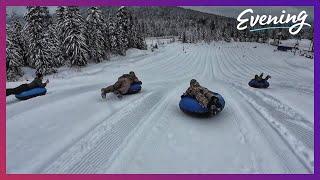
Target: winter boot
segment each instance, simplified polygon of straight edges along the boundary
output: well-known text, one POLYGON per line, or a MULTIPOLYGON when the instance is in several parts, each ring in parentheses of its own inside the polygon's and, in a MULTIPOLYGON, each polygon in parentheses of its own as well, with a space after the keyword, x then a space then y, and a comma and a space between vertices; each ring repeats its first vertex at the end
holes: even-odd
POLYGON ((271 79, 271 76, 269 75, 267 75, 265 79, 266 80, 271 79))
POLYGON ((6 89, 6 96, 9 96, 13 94, 13 93, 12 89, 6 89))
POLYGON ((102 99, 106 99, 106 94, 102 88, 101 90, 101 95, 102 99))
POLYGON ((215 105, 211 105, 209 108, 209 115, 212 116, 216 115, 217 111, 216 112, 217 107, 215 105))
POLYGON ((210 98, 209 105, 216 105, 218 102, 218 98, 215 96, 213 96, 210 98))
POLYGON ((122 95, 119 91, 115 91, 114 94, 120 99, 122 99, 123 96, 122 95))
POLYGON ((117 97, 120 99, 122 99, 123 96, 121 94, 117 94, 117 97))

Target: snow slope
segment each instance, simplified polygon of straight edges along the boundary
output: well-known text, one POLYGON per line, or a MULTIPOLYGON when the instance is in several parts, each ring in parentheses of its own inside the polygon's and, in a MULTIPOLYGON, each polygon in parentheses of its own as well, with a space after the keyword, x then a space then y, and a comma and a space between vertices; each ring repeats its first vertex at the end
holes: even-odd
MULTIPOLYGON (((175 43, 166 45, 155 52, 130 50, 126 57, 114 57, 112 61, 94 65, 78 70, 60 69, 58 74, 50 76, 47 95, 20 102, 13 97, 7 97, 7 173, 14 173, 312 173, 314 169, 314 115, 313 61, 287 52, 273 52, 273 47, 265 44, 247 43, 229 43, 217 42, 212 44, 185 44, 175 43), (222 95, 226 101, 225 109, 213 118, 200 118, 191 117, 181 112, 178 106, 180 96, 187 88, 191 78, 196 78, 202 85, 222 95), (100 98, 100 88, 113 83, 120 74, 128 72, 133 69, 143 82, 143 89, 141 93, 124 97, 121 101, 112 94, 108 95, 106 101, 100 98), (247 83, 255 74, 263 72, 272 76, 270 89, 255 89, 248 87, 247 83)), ((22 82, 6 84, 9 88, 22 82)))

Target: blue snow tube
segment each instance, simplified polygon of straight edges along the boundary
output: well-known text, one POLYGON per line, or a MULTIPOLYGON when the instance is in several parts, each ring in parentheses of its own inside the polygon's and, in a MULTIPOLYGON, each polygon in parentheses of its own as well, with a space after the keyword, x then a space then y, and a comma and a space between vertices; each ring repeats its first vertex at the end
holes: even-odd
POLYGON ((136 82, 138 83, 132 83, 128 92, 126 93, 129 94, 134 94, 140 92, 142 88, 141 85, 143 84, 140 82, 136 82))
POLYGON ((43 95, 45 95, 47 91, 46 88, 38 87, 36 88, 34 88, 23 92, 19 94, 15 95, 16 98, 20 100, 25 100, 35 97, 43 95))
MULTIPOLYGON (((200 103, 194 98, 189 96, 181 96, 181 101, 180 99, 179 106, 180 108, 183 112, 195 115, 208 115, 209 111, 208 108, 204 107, 202 107, 200 103)), ((217 108, 220 108, 220 111, 217 112, 221 112, 225 105, 225 102, 223 98, 220 94, 216 93, 213 94, 219 99, 218 101, 217 108)))
POLYGON ((253 79, 247 84, 251 87, 258 88, 268 88, 270 84, 265 80, 260 81, 260 82, 254 79, 253 79))

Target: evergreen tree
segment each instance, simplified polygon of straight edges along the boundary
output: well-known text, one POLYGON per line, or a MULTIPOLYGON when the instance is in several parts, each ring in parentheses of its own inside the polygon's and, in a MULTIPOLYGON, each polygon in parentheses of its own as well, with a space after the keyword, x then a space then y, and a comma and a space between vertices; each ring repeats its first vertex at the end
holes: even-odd
POLYGON ((109 55, 111 52, 111 47, 110 34, 111 36, 110 31, 110 26, 109 28, 110 23, 108 22, 110 22, 110 18, 106 18, 108 19, 104 21, 104 31, 103 33, 104 43, 106 58, 107 61, 109 57, 109 55))
POLYGON ((115 35, 117 39, 117 46, 116 50, 118 54, 123 55, 127 54, 126 53, 127 48, 128 50, 129 40, 128 36, 129 34, 129 29, 130 19, 127 8, 125 7, 120 7, 117 12, 116 15, 115 20, 116 30, 115 35))
POLYGON ((49 38, 48 31, 51 20, 48 9, 47 7, 41 7, 38 6, 34 7, 27 7, 28 11, 25 17, 26 21, 25 30, 27 38, 28 50, 27 48, 28 61, 28 65, 34 68, 39 72, 43 74, 47 74, 50 73, 55 72, 52 65, 52 54, 50 51, 49 38))
POLYGON ((224 26, 223 30, 223 34, 222 35, 225 41, 230 42, 231 36, 231 34, 228 28, 229 27, 231 26, 224 26))
POLYGON ((74 6, 71 6, 66 8, 66 18, 64 22, 65 29, 64 32, 63 37, 65 37, 63 44, 63 47, 66 51, 66 57, 68 61, 69 61, 71 66, 83 66, 87 64, 88 54, 85 36, 84 35, 84 21, 81 15, 80 14, 79 8, 74 6))
POLYGON ((65 12, 66 12, 64 7, 63 6, 59 6, 56 10, 56 22, 59 33, 63 32, 64 30, 64 25, 65 25, 64 23, 66 18, 65 17, 65 12))
MULTIPOLYGON (((63 59, 61 60, 65 62, 66 56, 66 50, 64 48, 63 43, 66 37, 64 37, 65 33, 64 34, 65 29, 65 25, 66 15, 65 16, 66 11, 65 7, 61 6, 59 6, 56 10, 56 14, 55 29, 54 27, 55 31, 56 34, 53 36, 56 36, 57 40, 57 45, 60 50, 63 59)), ((50 31, 53 32, 55 32, 54 31, 50 31)), ((53 30, 52 28, 51 30, 53 30)))
POLYGON ((53 67, 60 67, 64 65, 65 64, 65 60, 63 55, 64 53, 64 51, 62 47, 62 44, 59 38, 60 37, 58 32, 60 32, 58 28, 57 24, 53 24, 49 26, 48 36, 48 40, 51 54, 52 59, 52 63, 53 67))
POLYGON ((102 14, 101 10, 96 7, 92 7, 88 9, 88 15, 86 19, 86 30, 87 44, 89 48, 89 54, 91 59, 95 62, 101 62, 105 57, 106 59, 106 46, 104 34, 105 30, 104 18, 102 14))
POLYGON ((137 43, 137 30, 135 25, 133 21, 134 21, 133 17, 131 13, 128 13, 128 28, 127 26, 128 30, 128 48, 135 48, 137 43))
POLYGON ((11 27, 10 25, 10 30, 13 34, 13 39, 12 37, 13 44, 17 47, 19 52, 23 59, 21 62, 22 64, 26 64, 24 62, 26 58, 26 49, 23 34, 22 35, 23 31, 22 26, 19 20, 17 20, 17 19, 13 21, 13 25, 11 27))
POLYGON ((186 32, 183 32, 182 36, 181 40, 182 38, 182 43, 187 43, 187 41, 186 32))
POLYGON ((129 33, 129 40, 128 47, 131 48, 143 49, 147 49, 147 46, 141 32, 139 28, 139 26, 137 18, 130 15, 129 33))
POLYGON ((109 22, 109 29, 108 27, 109 31, 108 31, 109 33, 108 38, 110 46, 110 51, 113 53, 118 54, 119 50, 118 46, 117 33, 117 29, 116 29, 117 27, 114 19, 111 19, 109 22))
POLYGON ((19 38, 20 36, 21 31, 18 30, 21 28, 18 23, 14 23, 13 27, 7 26, 6 47, 6 66, 7 80, 17 80, 19 77, 23 75, 21 68, 23 64, 23 58, 21 46, 19 44, 21 43, 19 38))

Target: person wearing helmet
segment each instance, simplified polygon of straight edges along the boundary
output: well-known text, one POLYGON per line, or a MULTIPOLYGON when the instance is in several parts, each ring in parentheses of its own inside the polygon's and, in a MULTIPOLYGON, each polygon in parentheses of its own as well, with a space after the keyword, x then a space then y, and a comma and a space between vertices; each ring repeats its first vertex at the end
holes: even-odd
POLYGON ((187 90, 183 95, 184 96, 189 96, 194 98, 199 102, 202 107, 210 109, 209 110, 210 115, 212 115, 216 114, 217 110, 216 104, 218 103, 218 98, 214 96, 214 94, 206 88, 201 86, 200 85, 195 79, 192 79, 190 82, 190 86, 187 90))
POLYGON ((6 96, 12 95, 19 94, 23 92, 34 88, 41 87, 46 87, 46 86, 49 82, 49 80, 48 80, 44 83, 42 83, 43 77, 44 76, 40 73, 37 73, 36 76, 32 82, 28 84, 23 84, 15 88, 10 88, 6 89, 6 96))
POLYGON ((101 96, 104 100, 106 98, 106 94, 112 92, 117 95, 118 98, 120 98, 129 91, 130 87, 132 83, 142 83, 136 76, 134 72, 132 71, 130 71, 129 74, 124 74, 118 78, 117 82, 112 85, 108 86, 109 87, 103 88, 101 90, 101 96))

